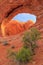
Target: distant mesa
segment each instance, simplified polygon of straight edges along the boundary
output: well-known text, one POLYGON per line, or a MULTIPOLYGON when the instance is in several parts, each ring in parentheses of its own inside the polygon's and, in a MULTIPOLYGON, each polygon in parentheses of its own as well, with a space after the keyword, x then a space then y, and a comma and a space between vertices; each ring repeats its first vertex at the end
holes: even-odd
POLYGON ((30 20, 26 22, 21 22, 16 20, 12 20, 8 22, 7 20, 7 23, 5 19, 2 23, 1 28, 3 37, 4 36, 6 36, 15 35, 24 31, 30 28, 34 23, 34 22, 30 20))

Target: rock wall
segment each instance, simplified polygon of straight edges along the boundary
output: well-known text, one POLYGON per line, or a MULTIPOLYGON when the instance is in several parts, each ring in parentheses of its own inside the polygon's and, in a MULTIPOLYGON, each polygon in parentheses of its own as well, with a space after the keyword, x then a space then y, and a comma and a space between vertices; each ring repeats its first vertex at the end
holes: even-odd
POLYGON ((4 18, 5 18, 11 19, 14 16, 20 12, 28 12, 29 13, 35 14, 36 16, 38 16, 38 19, 40 15, 42 15, 43 12, 43 0, 35 0, 33 1, 33 0, 2 0, 0 1, 0 24, 4 18), (20 11, 18 12, 18 11, 20 11), (26 10, 26 11, 25 11, 26 10), (30 12, 31 11, 31 12, 30 12), (14 12, 14 13, 13 12, 14 12), (12 14, 12 15, 11 14, 12 14), (14 15, 13 14, 14 14, 14 15), (13 15, 13 16, 12 15, 13 15))
POLYGON ((7 19, 6 21, 5 19, 1 25, 1 31, 3 36, 7 36, 16 35, 23 32, 27 30, 34 24, 33 21, 29 20, 31 21, 24 22, 20 22, 15 20, 8 21, 7 23, 7 19))

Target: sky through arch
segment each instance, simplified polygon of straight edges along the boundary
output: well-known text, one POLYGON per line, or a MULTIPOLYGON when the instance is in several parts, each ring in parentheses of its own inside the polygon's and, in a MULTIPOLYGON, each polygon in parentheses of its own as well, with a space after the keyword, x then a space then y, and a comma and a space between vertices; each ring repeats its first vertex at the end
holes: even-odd
POLYGON ((32 20, 35 24, 36 20, 36 16, 32 14, 26 13, 21 13, 17 14, 14 18, 13 16, 13 20, 18 20, 22 22, 27 22, 25 21, 32 20))

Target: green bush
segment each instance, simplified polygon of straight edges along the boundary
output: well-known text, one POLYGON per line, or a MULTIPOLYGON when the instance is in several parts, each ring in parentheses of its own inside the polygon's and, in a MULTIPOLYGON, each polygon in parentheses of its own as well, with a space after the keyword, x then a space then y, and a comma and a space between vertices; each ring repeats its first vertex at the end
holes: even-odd
POLYGON ((24 36, 23 37, 24 46, 28 48, 29 47, 30 47, 32 41, 31 36, 30 30, 29 32, 25 32, 24 36))
POLYGON ((34 50, 37 46, 36 42, 39 38, 40 40, 40 33, 36 28, 32 27, 27 33, 26 31, 23 37, 24 47, 27 48, 31 48, 34 54, 34 50))
MULTIPOLYGON (((19 65, 23 64, 23 65, 31 60, 32 60, 32 54, 33 56, 32 51, 30 48, 26 48, 22 47, 18 52, 15 52, 11 50, 8 50, 7 58, 10 60, 11 60, 12 64, 16 62, 17 64, 18 65, 19 62, 19 65)), ((9 63, 10 65, 10 62, 9 63)))
POLYGON ((38 29, 34 27, 31 28, 32 36, 32 40, 35 41, 39 39, 40 39, 40 33, 38 29))
POLYGON ((32 58, 32 52, 29 48, 25 48, 23 47, 16 55, 16 60, 23 63, 30 61, 32 58))

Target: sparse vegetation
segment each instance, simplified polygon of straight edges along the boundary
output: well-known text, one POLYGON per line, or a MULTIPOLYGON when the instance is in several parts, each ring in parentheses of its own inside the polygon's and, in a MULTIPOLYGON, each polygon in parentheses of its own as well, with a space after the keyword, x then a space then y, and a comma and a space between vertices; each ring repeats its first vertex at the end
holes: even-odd
POLYGON ((40 34, 38 30, 35 28, 31 28, 29 31, 24 34, 23 39, 24 44, 22 48, 17 52, 16 53, 13 51, 9 51, 8 54, 9 54, 8 57, 9 58, 13 60, 15 62, 16 59, 16 62, 19 62, 19 65, 21 65, 21 63, 25 65, 25 64, 31 60, 32 60, 33 55, 35 52, 34 51, 36 47, 36 39, 37 41, 40 37, 40 34))
MULTIPOLYGON (((21 63, 24 64, 28 62, 32 59, 32 55, 33 55, 31 50, 32 49, 28 48, 27 49, 23 47, 24 48, 20 48, 22 49, 16 53, 15 52, 10 50, 9 52, 8 50, 8 58, 12 60, 12 62, 13 64, 16 60, 16 63, 18 63, 21 65, 21 63)), ((18 65, 19 64, 17 64, 17 65, 18 65)))
POLYGON ((32 52, 28 47, 27 49, 23 47, 16 55, 16 59, 18 62, 25 63, 31 60, 32 58, 32 52))
POLYGON ((31 28, 32 36, 32 41, 36 42, 39 38, 40 40, 40 33, 37 28, 33 27, 31 28))
POLYGON ((10 50, 8 50, 8 55, 7 53, 8 57, 7 55, 8 58, 13 60, 14 62, 16 53, 14 51, 10 50))
POLYGON ((34 28, 32 28, 27 32, 25 33, 23 37, 24 47, 29 48, 31 48, 34 53, 34 49, 36 48, 37 45, 36 42, 39 38, 40 40, 40 33, 37 29, 33 27, 34 28))

